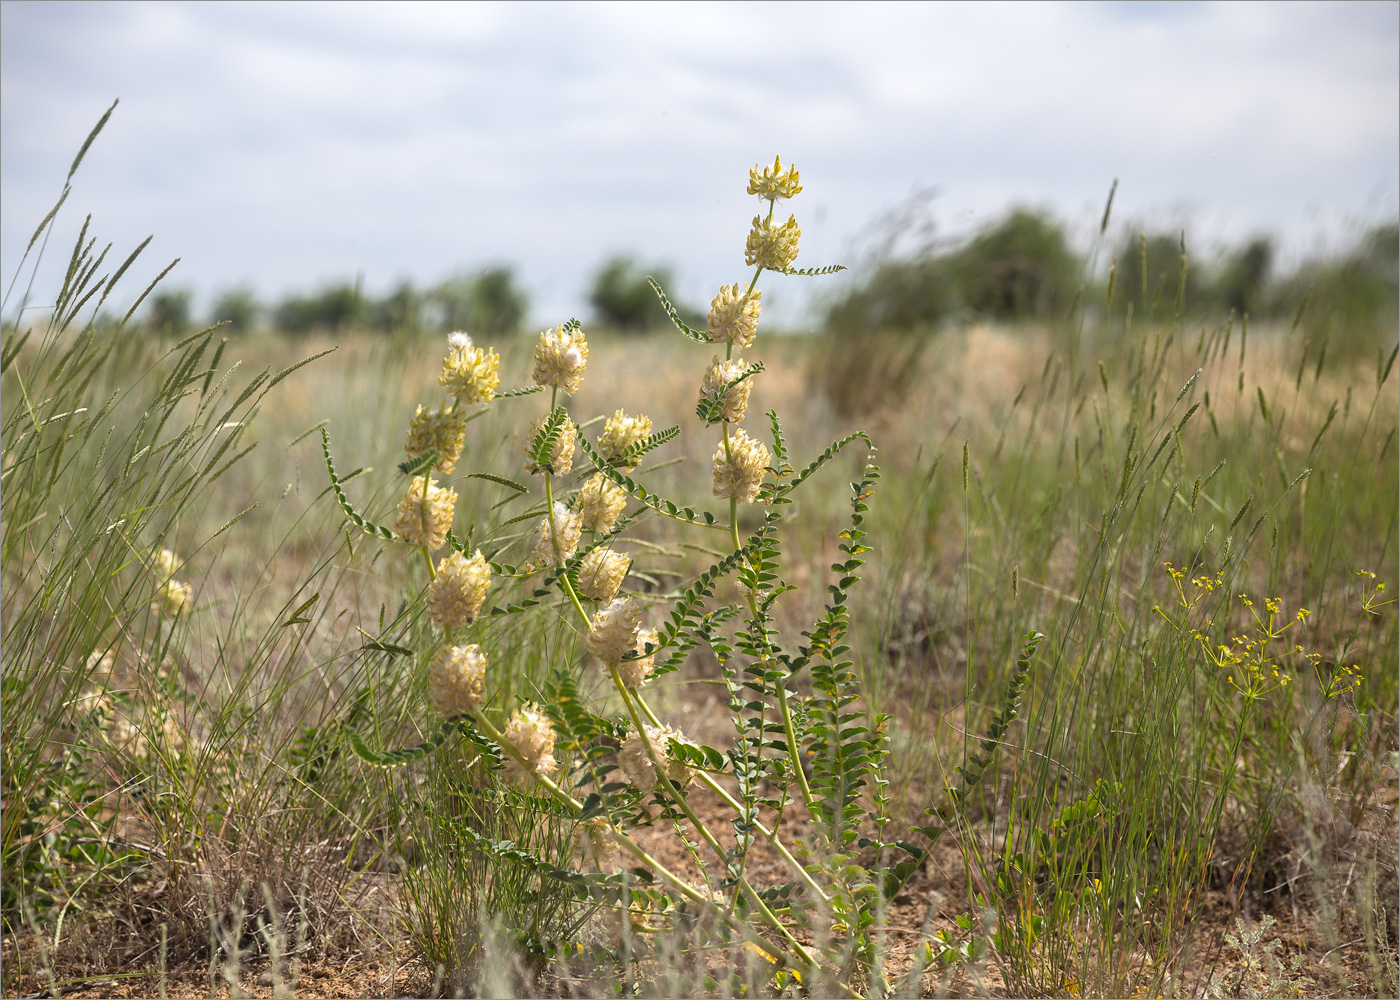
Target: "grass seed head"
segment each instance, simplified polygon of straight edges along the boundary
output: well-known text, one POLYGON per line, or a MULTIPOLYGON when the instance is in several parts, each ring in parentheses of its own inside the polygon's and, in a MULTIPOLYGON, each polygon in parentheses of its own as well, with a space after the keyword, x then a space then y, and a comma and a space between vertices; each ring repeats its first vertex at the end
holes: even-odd
POLYGON ((582 329, 567 330, 561 325, 554 330, 542 332, 534 354, 533 382, 541 386, 558 389, 568 394, 573 394, 581 387, 583 374, 587 363, 588 348, 582 329))
POLYGON ((405 452, 412 458, 436 448, 439 456, 434 468, 446 475, 452 473, 464 447, 466 423, 465 413, 454 405, 446 404, 425 408, 420 404, 412 418, 404 446, 405 452))
MULTIPOLYGON (((730 382, 742 375, 745 369, 745 364, 742 358, 723 361, 716 356, 703 377, 700 392, 701 399, 723 389, 730 382)), ((745 379, 727 390, 724 394, 724 400, 721 418, 728 423, 738 423, 744 419, 752 385, 752 379, 745 379)))
POLYGON ((711 341, 729 343, 740 349, 746 349, 754 343, 761 310, 762 291, 745 289, 741 291, 738 283, 722 286, 718 294, 712 299, 707 321, 706 335, 711 341))
POLYGON ((791 214, 787 222, 779 224, 771 219, 764 219, 759 216, 754 217, 752 227, 746 241, 745 258, 748 265, 781 272, 791 266, 798 253, 798 242, 802 231, 791 214))
POLYGON ((733 432, 728 450, 722 440, 715 453, 713 459, 713 495, 718 498, 734 498, 742 502, 753 502, 756 498, 765 472, 771 457, 769 450, 763 443, 751 437, 741 428, 733 432))
POLYGON ((499 385, 499 373, 500 359, 494 350, 487 350, 473 346, 469 335, 457 331, 449 336, 449 351, 443 362, 443 366, 438 383, 447 388, 459 405, 491 402, 499 385))
POLYGON ((429 695, 435 710, 446 718, 468 713, 480 707, 485 701, 485 674, 488 662, 479 645, 472 644, 464 647, 446 645, 438 650, 429 667, 429 695))
POLYGON ((581 591, 588 599, 604 603, 611 602, 616 596, 625 578, 631 564, 630 556, 601 546, 589 552, 581 562, 578 573, 581 591))
POLYGON ((581 515, 583 529, 598 533, 604 533, 611 530, 625 507, 628 493, 600 473, 596 473, 586 481, 579 494, 575 508, 581 515))
POLYGON ((490 585, 491 570, 479 548, 470 559, 459 552, 452 552, 439 562, 436 575, 429 587, 426 601, 428 614, 435 623, 446 628, 460 628, 475 618, 483 604, 490 585))
POLYGON ((393 529, 399 537, 413 545, 435 550, 443 546, 454 518, 457 495, 453 489, 439 487, 429 477, 419 476, 414 478, 398 507, 393 529))

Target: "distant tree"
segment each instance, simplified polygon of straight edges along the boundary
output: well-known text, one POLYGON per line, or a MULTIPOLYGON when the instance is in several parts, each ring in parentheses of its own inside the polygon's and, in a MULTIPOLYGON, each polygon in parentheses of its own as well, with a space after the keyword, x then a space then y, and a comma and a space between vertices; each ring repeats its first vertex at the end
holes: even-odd
POLYGON ((182 289, 160 290, 152 295, 146 314, 146 321, 149 328, 164 334, 180 334, 191 326, 191 292, 182 289))
POLYGON ((665 288, 670 287, 672 276, 669 269, 661 267, 642 269, 630 256, 616 256, 606 261, 595 275, 589 300, 599 323, 624 332, 637 333, 661 327, 669 321, 647 279, 648 273, 665 288))
POLYGON ((1394 222, 1374 227, 1362 235, 1350 251, 1329 259, 1307 261, 1273 288, 1273 312, 1281 318, 1291 318, 1306 300, 1302 316, 1303 329, 1316 348, 1326 340, 1331 357, 1368 357, 1375 349, 1393 344, 1396 326, 1400 318, 1400 229, 1394 222))
POLYGON ((1049 318, 1068 305, 1080 281, 1080 261, 1069 247, 1062 227, 1046 214, 1018 208, 998 223, 980 233, 949 256, 945 265, 965 307, 979 316, 1006 321, 1049 318))
POLYGON ((1266 236, 1259 236, 1252 239, 1244 246, 1230 253, 1219 270, 1215 290, 1221 306, 1240 315, 1251 314, 1258 316, 1266 305, 1266 293, 1274 256, 1273 240, 1266 236))
POLYGON ((517 285, 513 270, 507 266, 494 266, 486 269, 476 275, 459 275, 445 281, 434 290, 432 298, 439 311, 441 324, 447 331, 458 330, 490 336, 496 336, 517 331, 523 322, 528 308, 528 295, 517 285))
MULTIPOLYGON (((1170 317, 1174 313, 1177 294, 1181 286, 1182 233, 1129 231, 1125 234, 1116 251, 1115 303, 1133 302, 1137 316, 1170 317)), ((1183 313, 1202 303, 1201 291, 1206 270, 1202 261, 1193 258, 1188 244, 1186 267, 1186 282, 1183 294, 1183 313)))
POLYGON ((887 262, 877 267, 865 284, 852 290, 845 298, 833 304, 827 314, 825 325, 828 332, 846 337, 884 330, 927 331, 944 322, 956 309, 957 295, 944 259, 935 256, 919 260, 887 262))
POLYGON ((247 333, 255 328, 263 309, 251 290, 244 288, 225 291, 216 299, 209 317, 210 324, 228 321, 230 331, 236 333, 247 333))
POLYGON ((401 281, 389 295, 382 299, 369 304, 367 320, 370 327, 381 332, 396 333, 420 329, 424 298, 408 281, 401 281))
POLYGON ((312 296, 292 296, 283 300, 274 311, 274 323, 277 328, 290 333, 305 333, 316 329, 337 330, 363 321, 363 303, 357 287, 349 284, 330 285, 312 296))

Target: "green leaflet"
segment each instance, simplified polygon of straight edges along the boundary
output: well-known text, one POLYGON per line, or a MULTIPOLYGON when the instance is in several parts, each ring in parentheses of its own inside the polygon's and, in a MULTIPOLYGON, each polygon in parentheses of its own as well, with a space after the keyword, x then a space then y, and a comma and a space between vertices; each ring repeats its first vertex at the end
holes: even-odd
POLYGON ((693 508, 682 507, 646 489, 609 463, 580 434, 578 443, 596 470, 649 508, 667 517, 690 524, 728 530, 730 526, 717 521, 713 515, 707 511, 697 513, 693 508))
POLYGON ((647 280, 657 295, 665 312, 679 331, 688 338, 699 343, 710 343, 709 339, 704 333, 694 330, 685 323, 674 306, 659 285, 652 277, 648 275, 647 280))
POLYGON ((820 267, 798 269, 794 268, 788 268, 778 272, 788 276, 819 276, 831 274, 846 270, 845 265, 828 265, 820 267))
POLYGON ((395 534, 389 529, 371 522, 359 515, 350 504, 336 475, 329 447, 329 436, 327 430, 322 426, 321 433, 323 454, 330 482, 338 501, 348 520, 365 532, 386 541, 397 541, 395 534))
POLYGON ((696 408, 696 415, 708 425, 720 422, 722 413, 727 395, 730 390, 744 381, 765 370, 765 364, 761 361, 750 364, 746 370, 737 377, 729 381, 725 385, 702 396, 696 408))

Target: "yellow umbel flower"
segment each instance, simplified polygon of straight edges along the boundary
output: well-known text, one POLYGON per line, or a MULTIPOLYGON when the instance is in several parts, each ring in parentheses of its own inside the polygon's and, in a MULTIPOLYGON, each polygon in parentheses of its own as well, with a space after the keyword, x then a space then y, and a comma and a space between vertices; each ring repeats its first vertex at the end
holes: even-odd
POLYGON ((798 170, 792 165, 784 172, 779 157, 775 156, 773 167, 760 170, 760 165, 755 165, 750 171, 747 192, 773 201, 779 198, 791 198, 802 191, 798 170))
MULTIPOLYGON (((618 667, 619 674, 625 686, 634 689, 643 685, 653 672, 655 653, 653 648, 653 653, 630 660, 624 660, 618 667)), ((649 629, 638 629, 636 637, 635 652, 639 654, 645 654, 647 645, 655 647, 658 641, 657 630, 649 629)))
POLYGON ((557 500, 553 507, 553 530, 548 515, 541 520, 535 551, 536 556, 547 566, 558 566, 558 557, 567 560, 575 554, 581 535, 581 519, 578 511, 571 511, 557 500), (556 533, 558 553, 557 557, 555 543, 556 533))
POLYGON ((426 600, 428 616, 436 623, 445 628, 459 628, 473 620, 481 609, 490 585, 491 570, 479 548, 470 559, 455 550, 438 563, 436 574, 429 587, 426 600))
MULTIPOLYGON (((619 464, 627 449, 648 437, 652 431, 652 421, 646 415, 627 416, 622 409, 618 409, 612 418, 608 418, 598 442, 598 451, 603 458, 613 464, 619 464)), ((619 465, 626 470, 635 469, 635 464, 619 465)))
POLYGON ((403 449, 411 457, 416 457, 434 448, 439 452, 434 468, 447 475, 452 473, 464 447, 466 423, 465 415, 457 406, 446 404, 425 408, 420 404, 412 418, 403 449))
POLYGON ((719 292, 712 300, 707 321, 706 335, 710 341, 732 343, 736 348, 745 349, 753 344, 761 311, 760 300, 763 292, 756 290, 749 292, 747 285, 742 293, 738 283, 722 286, 719 292))
POLYGON ((566 331, 562 324, 554 330, 542 332, 534 354, 533 381, 539 385, 560 390, 572 395, 581 387, 582 377, 587 363, 588 349, 582 329, 566 331))
POLYGON ((537 704, 526 704, 517 710, 507 722, 504 728, 503 735, 523 760, 523 765, 512 756, 507 756, 507 772, 518 780, 528 781, 532 776, 548 774, 556 768, 556 762, 552 753, 555 742, 555 731, 537 704))
POLYGON ((631 597, 615 599, 597 612, 590 621, 586 646, 588 651, 610 667, 618 667, 628 653, 635 651, 637 635, 641 620, 641 608, 631 597))
POLYGON ((765 220, 755 215, 752 228, 746 240, 745 257, 747 265, 783 272, 791 265, 798 253, 798 243, 801 233, 794 216, 790 216, 788 221, 779 225, 773 220, 765 220))
POLYGON ((397 516, 393 526, 395 533, 404 540, 416 546, 424 546, 431 550, 443 547, 454 517, 457 495, 454 490, 438 487, 434 481, 424 476, 414 478, 397 509, 397 516))
MULTIPOLYGON (((745 364, 742 358, 723 361, 716 356, 703 378, 700 393, 702 399, 725 388, 727 384, 742 375, 745 369, 745 364)), ((721 419, 730 423, 738 423, 744 419, 751 389, 751 379, 746 379, 725 391, 721 419)))
POLYGON ((615 484, 600 473, 596 473, 586 481, 579 494, 575 507, 582 517, 582 529, 598 533, 604 533, 612 529, 626 504, 627 494, 623 488, 615 484))
POLYGON ((169 617, 176 617, 188 610, 189 606, 192 602, 192 588, 189 584, 172 579, 166 579, 157 590, 157 596, 151 607, 155 613, 169 617))
POLYGON ((499 384, 500 359, 495 351, 474 347, 469 336, 461 332, 455 332, 449 336, 449 354, 445 357, 438 383, 447 388, 459 405, 491 401, 499 384))
POLYGON ((581 561, 578 572, 580 588, 584 596, 592 600, 604 603, 612 601, 618 593, 632 561, 627 555, 600 547, 589 552, 581 561))
MULTIPOLYGON (((566 475, 571 471, 577 436, 577 427, 572 421, 566 419, 560 427, 559 433, 550 454, 549 461, 553 474, 566 475)), ((526 437, 524 449, 526 455, 525 470, 531 474, 542 474, 547 470, 535 464, 529 453, 544 420, 533 420, 530 425, 526 437)))
POLYGON ((653 754, 661 764, 667 777, 676 785, 683 788, 693 780, 693 773, 684 762, 671 758, 669 754, 669 739, 675 739, 684 743, 691 743, 679 730, 669 726, 656 727, 644 726, 645 735, 632 731, 623 741, 619 751, 619 765, 631 784, 645 795, 649 795, 655 790, 658 780, 655 766, 651 758, 653 754), (653 753, 648 753, 648 742, 653 753))
POLYGON ((743 429, 737 429, 731 436, 728 452, 722 440, 713 457, 713 495, 718 498, 734 498, 742 502, 752 502, 756 499, 766 468, 771 460, 770 452, 762 442, 752 438, 743 429))
POLYGON ((435 710, 446 718, 469 713, 480 707, 486 700, 484 684, 487 660, 479 645, 444 646, 438 650, 429 667, 429 694, 435 710))

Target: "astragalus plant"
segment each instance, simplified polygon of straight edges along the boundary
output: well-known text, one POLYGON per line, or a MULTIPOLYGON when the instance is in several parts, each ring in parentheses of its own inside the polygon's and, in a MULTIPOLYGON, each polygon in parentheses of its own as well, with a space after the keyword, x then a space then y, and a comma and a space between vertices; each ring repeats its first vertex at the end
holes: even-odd
MULTIPOLYGON (((427 743, 384 752, 349 734, 358 756, 382 768, 407 764, 448 746, 489 762, 511 779, 505 794, 576 826, 578 867, 562 867, 530 851, 519 839, 493 840, 461 826, 470 849, 564 886, 579 903, 628 910, 627 927, 656 929, 668 920, 687 929, 683 947, 742 946, 765 963, 779 984, 847 995, 887 990, 878 920, 882 906, 915 870, 926 849, 909 842, 936 838, 961 795, 980 779, 989 761, 975 755, 933 824, 894 842, 885 788, 886 718, 864 708, 848 643, 848 597, 869 549, 862 524, 879 476, 869 439, 859 431, 835 442, 804 465, 794 464, 776 411, 756 430, 748 410, 750 391, 765 365, 755 359, 763 275, 827 275, 839 266, 795 270, 800 230, 794 216, 779 222, 775 206, 801 192, 797 169, 775 162, 750 172, 748 192, 761 200, 744 248, 751 276, 718 290, 704 330, 691 329, 653 283, 678 332, 698 345, 696 432, 713 436, 713 496, 722 501, 719 515, 664 497, 637 480, 642 459, 683 432, 678 426, 658 431, 621 401, 593 441, 567 403, 587 376, 589 345, 576 319, 539 335, 529 387, 500 393, 500 357, 454 333, 438 379, 447 397, 413 415, 400 470, 409 481, 390 528, 356 514, 337 481, 326 438, 327 469, 349 520, 365 532, 404 547, 427 568, 418 600, 434 624, 413 651, 427 671, 431 707, 445 719, 427 743), (795 495, 844 449, 857 443, 866 449, 822 615, 797 637, 777 628, 776 606, 793 587, 782 577, 782 528, 795 495), (467 473, 501 485, 530 507, 495 526, 458 522, 455 490, 433 478, 458 469, 470 420, 504 398, 549 393, 529 432, 522 467, 542 483, 539 493, 499 469, 467 473), (727 750, 698 744, 658 713, 649 696, 654 680, 679 669, 699 647, 709 650, 727 692, 736 738, 727 750), (671 594, 629 593, 629 530, 643 517, 670 519, 718 558, 671 594), (506 696, 504 678, 519 665, 495 661, 493 646, 518 615, 568 622, 563 641, 552 646, 546 680, 530 702, 506 696), (652 823, 671 827, 694 864, 689 875, 649 854, 633 833, 652 823), (782 884, 756 885, 749 875, 750 854, 761 842, 787 870, 782 884), (588 671, 601 671, 622 710, 611 718, 583 700, 588 671), (698 792, 728 810, 726 830, 702 818, 693 802, 698 792), (757 529, 741 532, 741 508, 758 509, 757 529), (523 522, 535 530, 519 536, 505 529, 523 522)), ((1033 635, 982 753, 988 755, 1012 718, 1037 637, 1033 635)))

